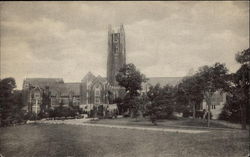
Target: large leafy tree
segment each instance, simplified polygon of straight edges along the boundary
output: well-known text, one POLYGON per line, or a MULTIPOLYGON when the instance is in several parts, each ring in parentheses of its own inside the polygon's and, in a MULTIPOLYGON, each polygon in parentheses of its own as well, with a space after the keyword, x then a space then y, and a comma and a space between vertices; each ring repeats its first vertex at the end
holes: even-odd
POLYGON ((231 112, 229 118, 228 116, 229 121, 230 119, 234 121, 237 120, 237 114, 240 114, 240 118, 242 126, 242 129, 246 129, 247 115, 247 111, 249 111, 249 98, 250 92, 249 94, 250 82, 250 50, 249 48, 247 49, 237 53, 235 57, 236 61, 241 64, 241 66, 237 71, 236 73, 230 75, 229 79, 231 84, 230 85, 228 91, 229 95, 228 97, 227 106, 225 107, 222 116, 227 111, 231 112))
POLYGON ((236 72, 236 83, 240 88, 241 94, 242 92, 241 99, 240 107, 241 109, 241 115, 242 129, 246 129, 246 111, 249 110, 249 101, 250 89, 249 91, 250 85, 250 48, 247 49, 242 51, 243 52, 238 52, 236 55, 236 61, 241 64, 241 65, 240 69, 236 72))
POLYGON ((125 66, 120 69, 118 74, 116 75, 116 79, 120 86, 124 87, 127 93, 132 97, 138 96, 139 94, 139 92, 142 88, 142 83, 147 81, 145 80, 147 80, 144 74, 143 74, 138 70, 134 64, 126 64, 125 66))
POLYGON ((205 66, 201 67, 196 75, 197 75, 197 80, 201 89, 208 107, 208 127, 210 126, 210 122, 211 104, 213 94, 217 91, 221 89, 224 89, 228 87, 228 83, 225 78, 227 78, 226 77, 228 70, 225 66, 224 64, 216 63, 212 66, 205 66))
POLYGON ((124 97, 125 104, 128 104, 128 108, 130 108, 130 114, 131 112, 131 108, 136 109, 138 108, 136 104, 138 104, 139 103, 135 103, 136 99, 136 97, 140 95, 140 91, 142 88, 142 83, 147 81, 145 80, 147 80, 144 74, 143 74, 138 70, 134 64, 126 64, 125 66, 120 69, 118 74, 116 75, 116 79, 119 85, 125 88, 126 92, 125 99, 124 97))
POLYGON ((176 95, 176 97, 179 101, 180 102, 187 104, 188 105, 185 105, 186 108, 190 108, 191 107, 193 111, 193 118, 195 118, 196 108, 197 105, 201 104, 201 103, 203 100, 203 95, 202 88, 199 84, 198 80, 199 80, 197 75, 192 75, 194 76, 189 76, 183 79, 181 83, 178 86, 178 91, 176 95))
POLYGON ((22 96, 20 91, 14 91, 14 90, 16 87, 15 79, 10 77, 11 78, 6 78, 2 80, 0 80, 0 125, 3 126, 15 123, 21 121, 22 117, 22 113, 21 110, 23 106, 22 103, 22 96))
POLYGON ((162 88, 161 88, 159 83, 154 86, 150 86, 149 88, 149 91, 147 92, 147 96, 149 100, 149 104, 147 106, 147 114, 149 115, 152 122, 152 123, 156 125, 157 123, 156 124, 157 115, 160 110, 161 109, 159 104, 154 102, 156 102, 156 99, 158 99, 162 93, 162 88))
POLYGON ((160 84, 155 84, 157 85, 153 86, 150 87, 148 92, 147 93, 148 99, 149 97, 150 102, 147 106, 147 109, 148 113, 150 116, 152 123, 156 124, 156 120, 159 118, 170 118, 174 110, 175 100, 175 96, 176 90, 174 87, 167 85, 164 88, 160 87, 160 84))
POLYGON ((227 90, 228 95, 227 96, 227 101, 219 118, 225 120, 227 120, 235 122, 240 122, 241 120, 242 128, 242 129, 246 129, 246 122, 250 120, 250 116, 246 113, 249 113, 250 109, 249 108, 249 98, 250 92, 249 94, 250 82, 250 50, 249 48, 247 49, 237 53, 235 57, 236 61, 241 64, 241 67, 235 72, 237 73, 230 74, 227 79, 230 81, 230 85, 228 89, 227 90))

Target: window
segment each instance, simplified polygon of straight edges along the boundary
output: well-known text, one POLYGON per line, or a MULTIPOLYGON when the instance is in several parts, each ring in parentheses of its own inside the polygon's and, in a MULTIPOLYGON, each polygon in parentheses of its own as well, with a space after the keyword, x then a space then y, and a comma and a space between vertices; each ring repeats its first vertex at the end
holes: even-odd
POLYGON ((100 98, 95 98, 95 104, 100 104, 100 98))
POLYGON ((94 99, 95 104, 100 104, 101 88, 102 87, 98 84, 97 84, 94 89, 94 93, 95 101, 94 99))
POLYGON ((40 98, 40 93, 35 93, 34 96, 35 100, 36 99, 40 98))
POLYGON ((101 90, 97 89, 95 91, 95 96, 100 96, 100 91, 101 90))
POLYGON ((118 43, 119 39, 119 33, 115 33, 114 35, 113 33, 113 41, 114 43, 118 43))

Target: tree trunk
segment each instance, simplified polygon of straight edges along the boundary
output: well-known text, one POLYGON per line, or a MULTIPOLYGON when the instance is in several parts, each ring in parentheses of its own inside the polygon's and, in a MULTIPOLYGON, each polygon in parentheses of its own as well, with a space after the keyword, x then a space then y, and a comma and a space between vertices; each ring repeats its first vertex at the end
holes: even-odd
MULTIPOLYGON (((208 118, 207 123, 209 128, 210 127, 210 112, 212 112, 210 111, 211 109, 210 109, 211 104, 209 99, 209 103, 208 103, 208 115, 207 115, 207 118, 208 118)), ((210 99, 210 98, 209 98, 210 99)))
POLYGON ((207 93, 205 94, 206 98, 206 102, 208 107, 207 118, 207 126, 210 127, 210 120, 211 116, 210 118, 211 108, 211 103, 212 93, 207 93))
POLYGON ((192 106, 193 113, 192 114, 193 119, 195 119, 195 106, 189 98, 188 102, 189 106, 192 106))
POLYGON ((240 104, 241 114, 241 125, 243 130, 246 130, 246 105, 247 105, 249 101, 249 97, 248 93, 249 95, 248 89, 249 88, 245 87, 246 83, 247 82, 245 78, 245 74, 243 74, 243 82, 245 83, 241 84, 241 90, 243 91, 242 94, 243 92, 242 98, 244 94, 244 97, 245 95, 246 100, 242 100, 244 101, 240 104))
POLYGON ((196 110, 195 104, 191 104, 193 105, 193 119, 195 119, 196 113, 195 114, 196 110))
POLYGON ((246 130, 246 107, 245 103, 244 103, 240 104, 241 113, 240 111, 241 115, 241 126, 243 130, 246 130))

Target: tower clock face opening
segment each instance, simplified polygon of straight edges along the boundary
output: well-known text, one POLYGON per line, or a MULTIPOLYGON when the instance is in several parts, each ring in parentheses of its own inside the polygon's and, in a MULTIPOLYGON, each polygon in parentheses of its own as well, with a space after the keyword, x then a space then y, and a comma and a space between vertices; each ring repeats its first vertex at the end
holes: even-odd
POLYGON ((113 51, 115 54, 119 53, 119 45, 120 41, 119 43, 120 39, 120 34, 119 33, 115 33, 112 35, 113 41, 112 39, 113 43, 113 51))

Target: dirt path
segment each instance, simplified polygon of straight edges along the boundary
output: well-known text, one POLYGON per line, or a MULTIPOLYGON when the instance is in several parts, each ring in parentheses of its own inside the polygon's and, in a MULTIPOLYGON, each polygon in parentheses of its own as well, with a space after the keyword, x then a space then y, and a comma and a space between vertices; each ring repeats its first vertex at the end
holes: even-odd
POLYGON ((208 130, 199 130, 195 129, 195 130, 188 129, 184 129, 168 128, 160 128, 146 127, 126 126, 122 125, 118 125, 100 124, 90 124, 85 122, 91 121, 88 119, 78 119, 76 120, 58 120, 42 121, 38 121, 35 123, 53 124, 61 124, 78 125, 92 127, 104 127, 108 128, 125 129, 141 130, 148 131, 155 131, 168 132, 185 133, 195 134, 200 133, 206 133, 210 131, 208 130))

